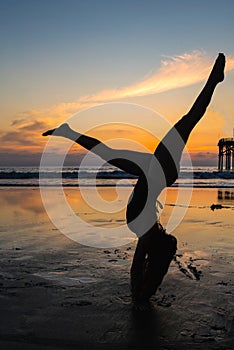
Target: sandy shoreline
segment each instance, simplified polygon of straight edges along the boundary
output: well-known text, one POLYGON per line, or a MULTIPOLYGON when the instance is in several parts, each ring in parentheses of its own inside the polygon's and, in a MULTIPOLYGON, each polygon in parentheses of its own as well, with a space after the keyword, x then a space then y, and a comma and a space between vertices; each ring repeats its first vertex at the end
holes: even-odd
MULTIPOLYGON (((139 349, 147 348, 151 349, 232 349, 234 328, 233 273, 232 253, 233 249, 233 210, 229 209, 212 212, 206 204, 211 201, 211 194, 216 199, 216 193, 203 191, 202 207, 198 201, 202 194, 195 191, 191 207, 175 233, 179 241, 179 250, 161 287, 152 301, 154 308, 150 313, 137 314, 132 311, 129 287, 129 271, 136 241, 121 247, 106 249, 98 249, 83 246, 70 240, 59 232, 49 221, 41 204, 38 189, 18 189, 4 188, 1 192, 1 263, 0 301, 1 305, 1 318, 0 341, 1 348, 6 349, 139 349)), ((69 194, 71 198, 75 190, 70 189, 69 194)))

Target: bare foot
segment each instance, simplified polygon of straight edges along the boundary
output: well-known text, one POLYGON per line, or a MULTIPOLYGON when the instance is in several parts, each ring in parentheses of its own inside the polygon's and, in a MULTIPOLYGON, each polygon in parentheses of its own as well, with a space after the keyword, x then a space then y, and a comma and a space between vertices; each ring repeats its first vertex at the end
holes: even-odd
POLYGON ((225 57, 223 53, 219 53, 219 55, 216 60, 210 75, 210 79, 216 83, 222 82, 224 79, 224 73, 225 61, 225 57))
POLYGON ((42 136, 47 136, 51 135, 58 136, 66 136, 69 132, 71 130, 68 124, 66 123, 63 124, 57 128, 49 130, 43 133, 42 136))

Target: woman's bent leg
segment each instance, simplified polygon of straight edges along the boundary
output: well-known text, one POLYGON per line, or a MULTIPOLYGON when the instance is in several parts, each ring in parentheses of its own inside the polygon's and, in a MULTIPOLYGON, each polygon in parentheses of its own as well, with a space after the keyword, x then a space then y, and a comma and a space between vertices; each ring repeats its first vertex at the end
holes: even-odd
POLYGON ((150 154, 121 149, 114 149, 109 147, 105 144, 99 140, 89 136, 81 134, 70 128, 68 124, 63 124, 56 129, 48 130, 41 135, 45 136, 52 135, 57 136, 61 136, 65 138, 69 139, 80 145, 86 149, 97 155, 110 164, 117 167, 122 170, 131 174, 138 176, 140 176, 147 166, 151 158, 150 154))

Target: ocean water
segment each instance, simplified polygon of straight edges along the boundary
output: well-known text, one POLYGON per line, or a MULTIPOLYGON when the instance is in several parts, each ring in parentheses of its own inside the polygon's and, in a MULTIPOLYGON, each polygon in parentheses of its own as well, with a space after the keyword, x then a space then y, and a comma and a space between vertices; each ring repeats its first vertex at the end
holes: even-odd
MULTIPOLYGON (((49 167, 41 169, 38 167, 0 167, 0 186, 58 186, 62 183, 65 186, 75 187, 80 186, 133 186, 137 180, 133 175, 124 172, 107 164, 100 169, 94 166, 85 167, 65 166, 61 169, 57 167, 49 167)), ((181 167, 179 178, 173 186, 176 187, 180 186, 187 187, 222 188, 234 188, 234 171, 230 172, 218 172, 216 167, 195 167, 191 168, 187 167, 181 167)))

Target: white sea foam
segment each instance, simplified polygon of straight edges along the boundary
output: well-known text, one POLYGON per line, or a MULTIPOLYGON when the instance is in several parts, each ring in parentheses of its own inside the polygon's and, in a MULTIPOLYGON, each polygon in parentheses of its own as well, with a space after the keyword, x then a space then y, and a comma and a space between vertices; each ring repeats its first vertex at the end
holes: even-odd
MULTIPOLYGON (((62 173, 55 167, 49 167, 40 172, 43 185, 48 186, 56 186, 60 183, 61 177, 64 186, 117 186, 130 186, 134 185, 136 181, 136 177, 109 165, 105 165, 100 169, 94 166, 87 167, 67 166, 64 167, 62 173)), ((216 187, 220 188, 224 187, 234 188, 234 171, 230 172, 218 172, 216 167, 195 167, 191 168, 185 167, 181 167, 179 178, 173 186, 194 187, 216 187)), ((39 167, 0 167, 0 186, 39 186, 39 167)))

